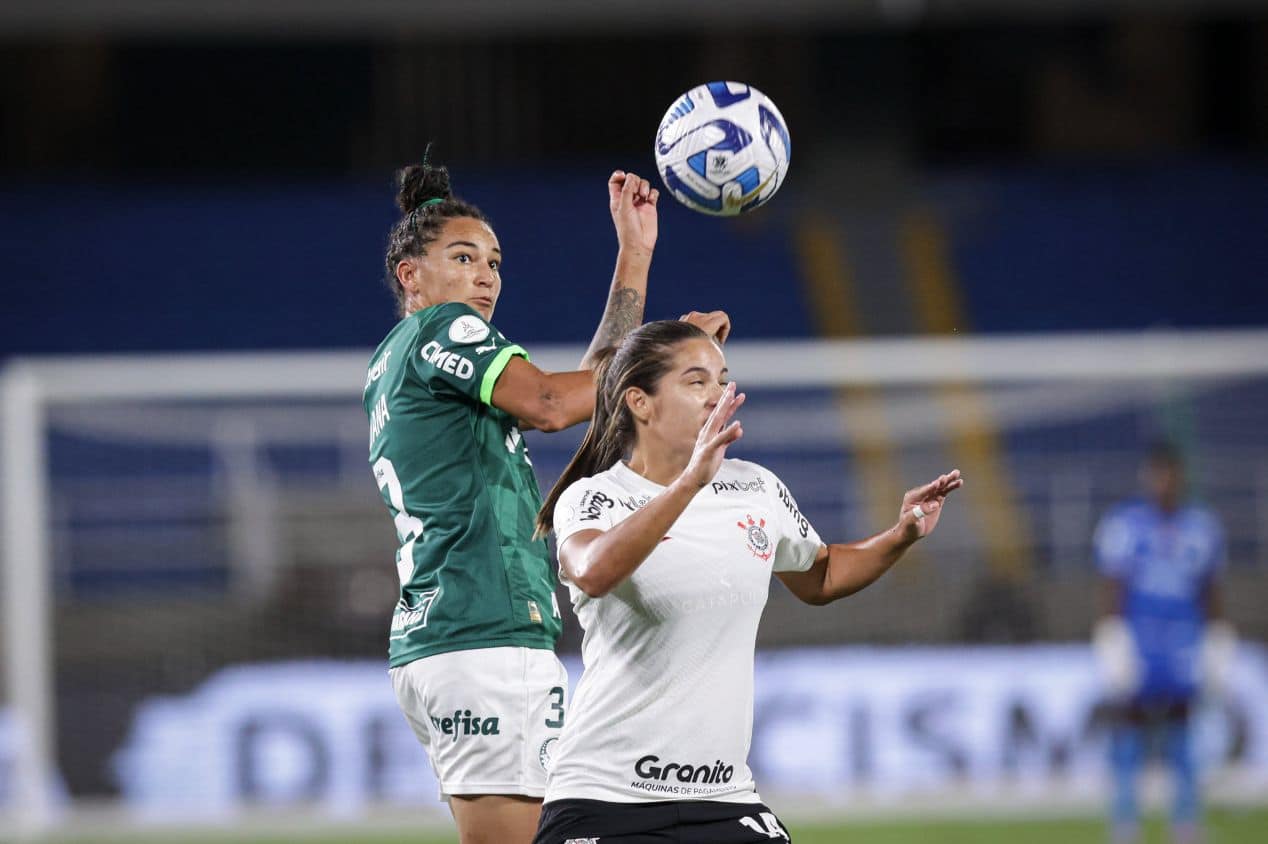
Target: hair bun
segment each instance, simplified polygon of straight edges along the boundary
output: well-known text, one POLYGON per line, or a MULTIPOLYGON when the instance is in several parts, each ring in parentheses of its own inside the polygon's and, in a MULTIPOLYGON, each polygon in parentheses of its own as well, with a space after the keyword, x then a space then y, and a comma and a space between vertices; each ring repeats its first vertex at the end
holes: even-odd
POLYGON ((443 166, 434 166, 426 162, 426 156, 423 163, 406 166, 397 173, 397 205, 403 213, 411 212, 424 202, 431 199, 449 199, 452 195, 448 170, 443 166))

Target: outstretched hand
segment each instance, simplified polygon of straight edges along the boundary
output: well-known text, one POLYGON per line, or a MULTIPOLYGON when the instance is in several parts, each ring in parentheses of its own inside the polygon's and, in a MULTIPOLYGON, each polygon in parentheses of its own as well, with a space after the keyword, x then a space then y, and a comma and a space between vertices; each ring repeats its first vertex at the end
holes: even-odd
POLYGON ((650 255, 654 249, 658 232, 658 218, 656 208, 660 192, 651 186, 650 182, 632 173, 616 170, 609 178, 608 185, 610 210, 616 230, 619 248, 638 250, 650 255))
POLYGON ((959 470, 955 469, 922 486, 910 490, 905 493, 900 511, 899 528, 907 539, 913 541, 928 535, 935 529, 941 514, 946 497, 964 484, 959 470))
POLYGON ((683 474, 683 478, 688 478, 699 488, 709 483, 716 474, 725 455, 727 446, 741 438, 743 433, 740 421, 730 421, 735 412, 745 401, 745 394, 737 393, 735 383, 729 382, 716 406, 699 432, 693 454, 683 474))

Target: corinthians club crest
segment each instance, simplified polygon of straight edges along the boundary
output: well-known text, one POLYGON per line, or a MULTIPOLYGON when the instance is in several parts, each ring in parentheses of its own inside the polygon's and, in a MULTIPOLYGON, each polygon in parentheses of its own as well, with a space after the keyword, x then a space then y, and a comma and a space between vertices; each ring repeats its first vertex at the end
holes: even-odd
POLYGON ((746 515, 747 522, 737 522, 737 526, 746 533, 747 546, 753 556, 764 561, 769 560, 773 552, 773 547, 769 537, 764 528, 766 523, 764 518, 760 518, 755 522, 752 515, 746 515))

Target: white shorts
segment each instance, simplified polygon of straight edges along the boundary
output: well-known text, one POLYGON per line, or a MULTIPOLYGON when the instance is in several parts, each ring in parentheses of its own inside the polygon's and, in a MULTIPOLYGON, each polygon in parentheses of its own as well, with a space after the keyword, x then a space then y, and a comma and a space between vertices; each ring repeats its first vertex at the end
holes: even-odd
POLYGON ((442 800, 454 795, 519 795, 543 798, 550 755, 563 727, 568 685, 566 670, 552 651, 517 647, 501 647, 451 652, 425 657, 389 670, 400 708, 426 751, 438 781, 442 800))

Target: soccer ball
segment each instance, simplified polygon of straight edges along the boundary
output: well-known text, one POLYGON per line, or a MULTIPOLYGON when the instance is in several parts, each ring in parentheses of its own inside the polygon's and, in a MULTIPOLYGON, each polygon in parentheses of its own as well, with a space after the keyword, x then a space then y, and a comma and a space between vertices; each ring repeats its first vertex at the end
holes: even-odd
POLYGON ((733 216, 763 205, 776 193, 786 174, 790 158, 790 140, 785 121, 773 102, 758 90, 744 83, 717 81, 694 87, 675 101, 662 120, 655 141, 655 161, 667 189, 685 206, 709 215, 733 216))

